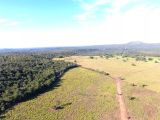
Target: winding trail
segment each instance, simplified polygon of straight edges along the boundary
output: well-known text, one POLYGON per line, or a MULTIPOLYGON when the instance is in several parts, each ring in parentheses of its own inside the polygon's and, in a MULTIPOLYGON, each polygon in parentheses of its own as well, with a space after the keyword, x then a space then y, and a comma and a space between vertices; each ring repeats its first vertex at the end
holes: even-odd
POLYGON ((128 114, 125 104, 122 92, 121 87, 121 80, 122 82, 121 78, 112 78, 116 81, 117 91, 117 98, 119 103, 120 111, 121 120, 131 120, 130 116, 128 114))
MULTIPOLYGON (((120 116, 121 120, 131 120, 131 118, 128 113, 124 100, 121 87, 122 85, 121 86, 122 79, 119 77, 116 78, 111 76, 112 75, 106 75, 109 77, 114 80, 115 80, 117 89, 117 99, 119 104, 120 112, 120 116)), ((103 74, 104 74, 104 72, 98 71, 94 69, 80 66, 83 68, 93 71, 103 74)))

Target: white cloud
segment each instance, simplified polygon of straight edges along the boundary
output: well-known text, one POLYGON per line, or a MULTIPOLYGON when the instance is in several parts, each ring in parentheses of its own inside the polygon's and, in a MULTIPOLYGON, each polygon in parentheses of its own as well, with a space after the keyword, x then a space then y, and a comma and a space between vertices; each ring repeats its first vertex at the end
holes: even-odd
POLYGON ((9 26, 11 27, 12 25, 12 27, 15 26, 19 25, 20 23, 20 21, 17 21, 4 18, 0 18, 0 26, 10 27, 9 26))
POLYGON ((7 22, 7 19, 1 18, 0 19, 0 24, 3 24, 7 22))
POLYGON ((125 6, 129 3, 133 1, 131 0, 116 0, 112 1, 111 5, 112 3, 112 8, 111 8, 108 10, 107 11, 112 13, 113 14, 117 13, 118 12, 125 6))
POLYGON ((118 37, 126 41, 131 40, 142 40, 148 42, 149 42, 155 41, 160 42, 160 36, 158 33, 159 30, 160 32, 160 23, 158 22, 160 19, 160 15, 159 17, 160 11, 160 9, 156 9, 150 8, 143 6, 139 6, 132 9, 131 10, 124 13, 120 13, 109 16, 107 22, 106 22, 109 27, 109 24, 114 25, 112 26, 116 32, 113 31, 117 36, 116 31, 122 34, 118 37))
MULTIPOLYGON (((135 0, 111 0, 113 1, 108 1, 105 3, 104 1, 104 4, 111 4, 112 7, 108 9, 108 7, 103 13, 106 18, 100 22, 99 21, 99 25, 90 26, 90 29, 88 29, 89 32, 91 28, 96 30, 96 31, 93 35, 89 35, 91 36, 93 40, 98 41, 99 44, 110 43, 119 43, 131 41, 136 41, 138 40, 146 42, 160 42, 160 36, 159 32, 160 30, 160 8, 156 5, 152 3, 149 4, 149 1, 145 1, 143 0, 139 1, 135 0), (128 6, 128 5, 132 5, 134 6, 130 6, 128 10, 122 12, 122 9, 128 6), (97 40, 94 39, 96 38, 97 40)), ((81 22, 82 20, 88 23, 85 24, 91 23, 89 22, 93 21, 88 19, 91 14, 86 14, 90 11, 96 20, 96 13, 94 13, 94 9, 96 9, 96 7, 87 7, 88 8, 82 15, 79 19, 81 22)), ((94 4, 91 4, 91 6, 94 6, 94 4)), ((99 5, 98 3, 97 6, 99 5)))
POLYGON ((91 19, 96 18, 96 14, 95 13, 98 9, 99 11, 100 6, 109 4, 111 0, 93 0, 93 2, 87 3, 89 2, 85 2, 85 0, 75 0, 73 1, 79 2, 80 5, 84 12, 77 15, 75 15, 76 19, 79 19, 77 20, 81 23, 85 23, 89 20, 87 19, 91 19))
POLYGON ((20 24, 20 22, 18 21, 11 21, 11 22, 7 24, 11 26, 16 26, 20 24))
POLYGON ((79 2, 79 3, 82 8, 84 12, 83 12, 80 14, 76 15, 76 17, 80 23, 85 23, 85 22, 89 23, 90 18, 96 18, 97 14, 96 15, 96 11, 101 10, 101 14, 105 14, 103 15, 110 13, 114 14, 119 12, 121 9, 122 8, 128 4, 134 1, 134 2, 137 0, 93 0, 93 1, 88 3, 87 1, 83 0, 75 0, 73 1, 79 2), (105 6, 106 5, 106 10, 102 10, 105 8, 101 8, 101 6, 105 6), (112 6, 110 7, 112 8, 108 8, 107 4, 108 5, 112 6))

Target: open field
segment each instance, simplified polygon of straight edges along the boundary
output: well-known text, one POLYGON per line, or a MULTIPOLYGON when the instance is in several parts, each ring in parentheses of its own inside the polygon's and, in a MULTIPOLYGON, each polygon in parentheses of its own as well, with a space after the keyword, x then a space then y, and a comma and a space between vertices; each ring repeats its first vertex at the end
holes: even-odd
POLYGON ((139 86, 133 86, 129 84, 131 83, 123 82, 123 84, 122 89, 125 100, 125 103, 128 108, 128 110, 132 120, 160 120, 160 93, 155 92, 141 87, 139 86))
POLYGON ((109 78, 108 77, 103 75, 86 69, 80 68, 75 68, 66 73, 62 78, 60 82, 53 90, 41 95, 36 98, 33 99, 26 102, 21 103, 16 106, 11 110, 10 110, 3 116, 7 116, 3 119, 10 120, 45 120, 43 119, 50 120, 107 120, 105 119, 112 120, 119 120, 118 104, 116 100, 116 89, 114 81, 109 78), (52 107, 57 104, 56 101, 60 101, 60 104, 65 108, 58 110, 53 110, 52 107))
POLYGON ((77 64, 81 65, 84 67, 90 68, 101 71, 104 71, 115 77, 120 77, 124 78, 126 82, 137 84, 138 86, 142 86, 145 85, 145 88, 158 92, 160 92, 160 86, 159 88, 160 82, 160 77, 159 79, 160 73, 160 63, 156 63, 153 61, 160 59, 158 58, 154 58, 154 60, 146 62, 142 61, 137 61, 133 58, 127 57, 129 58, 123 58, 119 56, 115 56, 117 57, 107 59, 103 57, 104 58, 100 57, 97 56, 92 59, 88 56, 74 56, 66 58, 65 59, 65 60, 74 62, 75 60, 77 63, 77 64))
MULTIPOLYGON (((71 57, 65 58, 65 60, 75 62, 75 61, 80 65, 84 67, 91 68, 100 71, 104 71, 110 74, 111 76, 116 77, 120 77, 124 79, 123 82, 122 89, 125 100, 125 103, 128 109, 129 114, 133 120, 159 120, 160 118, 160 102, 159 104, 160 98, 160 77, 159 79, 160 73, 160 65, 159 63, 155 63, 154 60, 146 62, 141 61, 137 61, 133 58, 127 58, 117 57, 106 59, 107 58, 97 57, 91 58, 88 56, 73 56, 71 57)), ((153 58, 157 60, 159 59, 157 58, 153 58)))

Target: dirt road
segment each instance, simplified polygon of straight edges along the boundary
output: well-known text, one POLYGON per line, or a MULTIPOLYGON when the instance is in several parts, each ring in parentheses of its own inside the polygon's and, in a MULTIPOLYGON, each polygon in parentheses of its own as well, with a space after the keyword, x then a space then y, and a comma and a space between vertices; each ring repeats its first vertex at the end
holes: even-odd
MULTIPOLYGON (((107 75, 107 76, 116 81, 117 93, 117 99, 119 104, 120 112, 120 116, 121 120, 131 120, 131 117, 130 117, 126 108, 124 100, 122 91, 121 86, 122 79, 120 77, 116 78, 112 77, 111 75, 107 75)), ((82 68, 88 69, 94 71, 98 72, 95 70, 90 68, 86 68, 84 67, 82 68)), ((104 74, 105 73, 99 72, 100 73, 104 74)))
POLYGON ((117 90, 117 98, 119 103, 120 111, 121 120, 131 120, 130 116, 128 114, 124 101, 123 94, 121 88, 121 80, 122 82, 121 78, 114 78, 116 82, 117 90))

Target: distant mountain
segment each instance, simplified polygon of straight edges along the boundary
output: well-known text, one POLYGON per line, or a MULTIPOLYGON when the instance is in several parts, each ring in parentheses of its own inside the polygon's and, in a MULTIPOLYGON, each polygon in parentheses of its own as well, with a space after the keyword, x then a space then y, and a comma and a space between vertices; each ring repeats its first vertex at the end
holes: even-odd
POLYGON ((135 48, 133 49, 145 50, 149 50, 160 49, 160 43, 145 43, 141 42, 137 41, 139 42, 131 42, 126 44, 126 47, 129 49, 133 48, 131 49, 135 48))
POLYGON ((65 47, 55 47, 43 48, 39 48, 21 49, 0 49, 0 53, 5 52, 42 52, 59 53, 72 53, 72 55, 95 55, 112 54, 121 54, 123 51, 125 54, 144 55, 153 55, 160 56, 160 43, 144 43, 140 41, 134 41, 124 44, 120 44, 102 45, 85 46, 65 47))
POLYGON ((137 45, 146 44, 144 42, 138 41, 133 41, 126 44, 129 45, 137 45))
POLYGON ((92 51, 89 51, 85 54, 103 54, 107 53, 112 54, 122 54, 124 52, 126 54, 143 55, 151 55, 160 56, 160 43, 144 43, 140 41, 132 41, 134 42, 130 42, 125 44, 120 44, 104 45, 89 46, 83 47, 78 47, 77 49, 81 50, 82 49, 86 49, 84 50, 89 49, 87 50, 92 49, 92 51))

